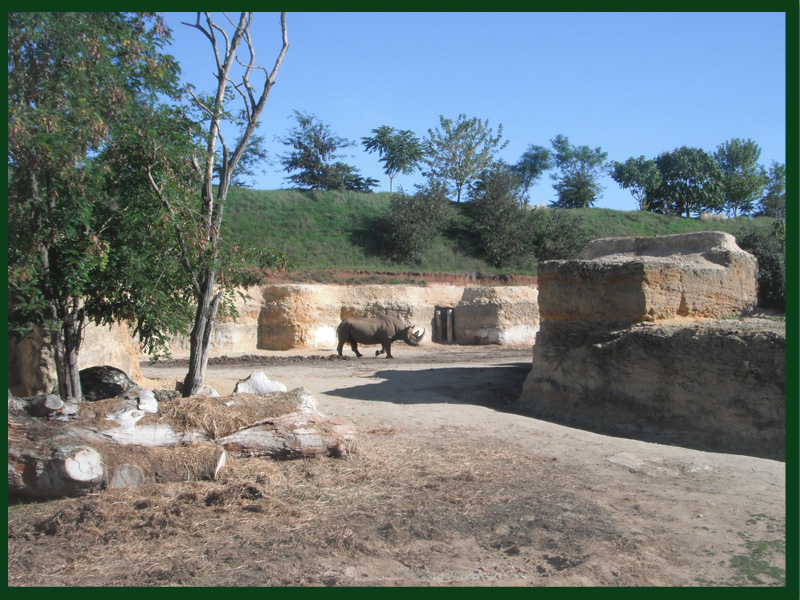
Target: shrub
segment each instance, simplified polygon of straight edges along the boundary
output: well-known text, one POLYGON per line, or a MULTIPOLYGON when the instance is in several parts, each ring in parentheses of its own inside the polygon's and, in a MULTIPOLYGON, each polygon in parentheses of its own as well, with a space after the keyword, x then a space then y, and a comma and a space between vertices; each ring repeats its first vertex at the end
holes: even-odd
POLYGON ((548 210, 536 210, 529 212, 526 216, 530 239, 531 249, 538 261, 571 259, 579 256, 587 241, 582 225, 582 218, 573 211, 566 209, 552 209, 548 210))
POLYGON ((758 305, 763 308, 770 308, 785 311, 786 306, 785 255, 785 241, 777 228, 769 232, 753 231, 745 234, 737 239, 738 245, 755 256, 758 262, 757 280, 758 284, 758 305))
POLYGON ((393 195, 390 201, 388 213, 379 219, 378 226, 383 243, 383 253, 389 258, 399 263, 416 264, 421 261, 423 252, 446 227, 451 217, 451 210, 443 187, 435 184, 424 186, 418 186, 417 191, 412 197, 401 192, 393 195))
POLYGON ((488 261, 496 267, 514 268, 528 268, 534 260, 531 250, 529 231, 526 221, 527 212, 521 209, 517 199, 520 182, 519 176, 501 161, 483 172, 470 194, 471 198, 467 211, 471 221, 471 228, 478 236, 480 248, 488 261))
POLYGON ((485 172, 474 188, 469 208, 473 228, 479 237, 482 250, 488 261, 496 267, 527 269, 536 261, 574 258, 579 254, 586 242, 581 217, 565 209, 540 207, 533 209, 521 208, 516 200, 519 181, 514 173, 500 163, 485 172))

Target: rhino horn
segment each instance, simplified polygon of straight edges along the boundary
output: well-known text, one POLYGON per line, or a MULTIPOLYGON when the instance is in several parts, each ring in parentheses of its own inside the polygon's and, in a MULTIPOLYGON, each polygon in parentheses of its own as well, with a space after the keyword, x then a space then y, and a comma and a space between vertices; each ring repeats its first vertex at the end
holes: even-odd
POLYGON ((412 334, 417 340, 421 340, 424 336, 426 329, 424 328, 420 329, 418 329, 414 330, 412 334))

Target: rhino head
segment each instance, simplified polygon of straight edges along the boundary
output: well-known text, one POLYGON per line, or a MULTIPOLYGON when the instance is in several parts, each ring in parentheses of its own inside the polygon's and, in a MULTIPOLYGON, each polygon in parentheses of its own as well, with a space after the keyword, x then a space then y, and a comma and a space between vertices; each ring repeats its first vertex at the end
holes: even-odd
POLYGON ((417 328, 412 325, 402 329, 400 338, 407 344, 413 346, 419 346, 419 345, 423 338, 425 333, 425 328, 417 328))

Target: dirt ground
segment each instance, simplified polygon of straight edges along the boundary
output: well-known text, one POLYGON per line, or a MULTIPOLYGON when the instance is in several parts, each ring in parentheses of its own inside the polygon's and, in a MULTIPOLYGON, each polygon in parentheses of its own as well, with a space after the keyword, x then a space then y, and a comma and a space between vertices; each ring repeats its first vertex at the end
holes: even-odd
MULTIPOLYGON (((515 414, 514 404, 530 366, 530 348, 420 346, 394 345, 395 359, 375 358, 369 346, 362 359, 335 360, 334 350, 274 352, 212 360, 206 381, 222 394, 231 393, 236 382, 257 369, 292 388, 305 387, 314 394, 323 413, 352 420, 359 430, 359 452, 347 458, 278 462, 256 459, 240 460, 218 481, 152 485, 134 490, 113 490, 82 498, 9 506, 8 585, 139 586, 775 586, 785 585, 785 463, 598 435, 515 414)), ((170 386, 186 372, 180 361, 142 366, 151 387, 170 386)))

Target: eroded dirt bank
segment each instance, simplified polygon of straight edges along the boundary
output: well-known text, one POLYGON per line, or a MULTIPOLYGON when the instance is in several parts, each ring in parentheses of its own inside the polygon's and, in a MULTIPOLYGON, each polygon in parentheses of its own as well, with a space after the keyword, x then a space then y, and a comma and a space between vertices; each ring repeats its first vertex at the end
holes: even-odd
MULTIPOLYGON (((236 381, 259 369, 291 388, 304 385, 318 398, 322 412, 352 420, 359 428, 360 452, 352 458, 270 463, 256 459, 241 462, 219 482, 154 485, 136 490, 116 490, 87 498, 11 507, 9 514, 9 585, 580 585, 781 585, 784 580, 785 464, 776 461, 700 451, 594 434, 509 412, 531 367, 531 349, 500 347, 427 347, 396 346, 394 360, 366 357, 342 361, 330 358, 333 349, 316 352, 259 352, 249 365, 232 356, 210 365, 208 380, 221 394, 230 393, 236 381)), ((142 367, 153 384, 169 384, 186 373, 182 364, 164 363, 142 367)))

